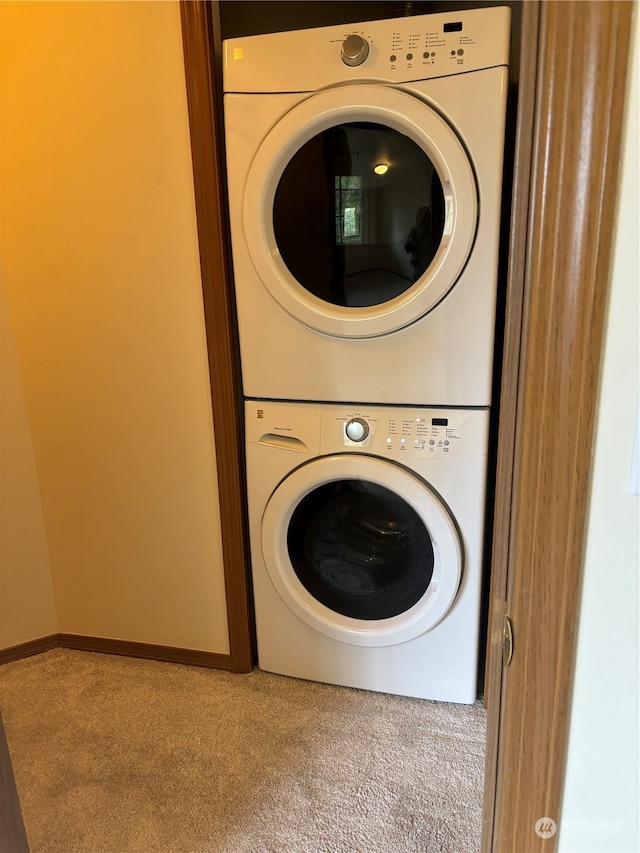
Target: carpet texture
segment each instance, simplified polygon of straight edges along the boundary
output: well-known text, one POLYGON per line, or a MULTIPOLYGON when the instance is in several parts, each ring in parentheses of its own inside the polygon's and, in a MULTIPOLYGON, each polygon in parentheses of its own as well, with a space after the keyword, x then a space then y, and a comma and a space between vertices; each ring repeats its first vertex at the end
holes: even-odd
POLYGON ((432 853, 470 853, 479 849, 486 719, 483 707, 428 702, 313 683, 255 671, 246 675, 85 652, 57 649, 0 667, 0 703, 32 853, 432 853))

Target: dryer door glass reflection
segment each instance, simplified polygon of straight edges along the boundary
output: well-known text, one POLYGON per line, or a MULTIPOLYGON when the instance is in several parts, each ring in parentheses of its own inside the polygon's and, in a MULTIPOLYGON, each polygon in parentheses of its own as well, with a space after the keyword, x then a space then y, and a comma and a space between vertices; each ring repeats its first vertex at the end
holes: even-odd
POLYGON ((301 583, 316 600, 337 613, 357 619, 376 620, 394 617, 405 612, 420 600, 427 590, 433 574, 434 554, 431 538, 422 520, 411 506, 394 492, 380 485, 362 480, 346 479, 329 483, 316 488, 302 499, 294 511, 288 529, 288 551, 293 568, 301 583))
POLYGON ((300 285, 324 301, 344 307, 366 307, 382 304, 402 294, 420 278, 430 265, 439 247, 444 228, 444 197, 440 180, 433 164, 423 149, 403 134, 379 124, 359 122, 334 126, 314 137, 296 152, 284 170, 275 194, 273 216, 274 234, 283 262, 300 285))

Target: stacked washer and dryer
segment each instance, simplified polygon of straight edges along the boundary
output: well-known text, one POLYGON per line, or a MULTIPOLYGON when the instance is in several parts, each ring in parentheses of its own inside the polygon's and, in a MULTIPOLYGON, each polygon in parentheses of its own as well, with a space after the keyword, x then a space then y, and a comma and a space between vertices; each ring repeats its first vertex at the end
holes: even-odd
POLYGON ((469 703, 476 701, 489 423, 491 402, 510 14, 505 6, 230 39, 224 43, 224 103, 230 221, 245 410, 247 491, 259 666, 265 670, 318 681, 435 700, 469 703))

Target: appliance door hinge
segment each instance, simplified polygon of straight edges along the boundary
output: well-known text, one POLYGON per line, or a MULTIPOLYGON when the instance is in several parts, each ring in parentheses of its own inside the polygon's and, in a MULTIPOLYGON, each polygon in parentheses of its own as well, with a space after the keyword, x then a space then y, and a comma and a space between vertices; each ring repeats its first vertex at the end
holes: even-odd
POLYGON ((503 664, 504 667, 508 667, 511 662, 513 654, 513 630, 510 618, 505 613, 503 620, 502 644, 503 664))

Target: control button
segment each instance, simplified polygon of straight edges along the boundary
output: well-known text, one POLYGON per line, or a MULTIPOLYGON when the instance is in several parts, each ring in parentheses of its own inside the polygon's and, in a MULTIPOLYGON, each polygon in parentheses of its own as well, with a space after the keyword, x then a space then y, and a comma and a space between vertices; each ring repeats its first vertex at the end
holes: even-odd
POLYGON ((428 59, 430 57, 430 53, 428 51, 423 53, 423 57, 424 59, 428 59))
POLYGON ((445 446, 447 446, 451 443, 447 440, 445 440, 444 443, 445 446))
POLYGON ((390 57, 390 62, 396 62, 397 60, 397 56, 394 54, 393 53, 390 57))
POLYGON ((347 437, 355 442, 361 442, 369 435, 369 427, 366 421, 361 418, 353 418, 346 423, 345 430, 347 437))
POLYGON ((431 55, 432 58, 436 56, 435 52, 432 52, 431 55))
POLYGON ((353 67, 361 65, 366 59, 369 53, 369 44, 365 39, 358 35, 352 34, 345 39, 341 48, 341 57, 343 62, 347 65, 353 67))
POLYGON ((416 446, 420 446, 421 443, 419 439, 415 439, 414 441, 414 445, 416 446))
POLYGON ((432 439, 430 440, 429 441, 429 445, 433 446, 435 443, 436 442, 432 439))
POLYGON ((438 441, 438 446, 442 446, 443 442, 442 441, 438 441))
POLYGON ((460 48, 457 51, 458 56, 460 56, 464 55, 464 50, 460 48))
POLYGON ((452 55, 450 56, 455 56, 456 54, 455 50, 451 50, 450 54, 452 55))
POLYGON ((407 61, 412 61, 414 57, 413 58, 413 54, 409 53, 406 56, 407 61))
POLYGON ((407 439, 403 438, 400 440, 400 444, 404 446, 405 444, 406 446, 406 440, 407 439))

